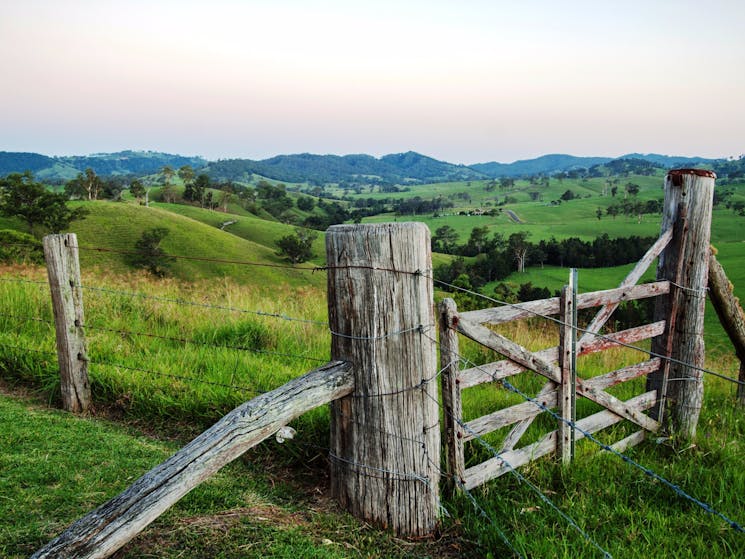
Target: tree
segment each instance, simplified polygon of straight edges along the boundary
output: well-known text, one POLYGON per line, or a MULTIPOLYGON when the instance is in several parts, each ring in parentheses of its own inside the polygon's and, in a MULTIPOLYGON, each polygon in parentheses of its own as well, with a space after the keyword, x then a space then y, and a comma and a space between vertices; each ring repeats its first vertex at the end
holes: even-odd
POLYGON ((130 184, 130 194, 139 200, 145 196, 146 191, 142 182, 138 179, 133 179, 130 184))
POLYGON ((193 168, 189 165, 185 165, 180 167, 177 172, 179 177, 183 182, 185 186, 191 183, 194 179, 195 174, 193 168))
POLYGON ((308 229, 296 228, 294 234, 286 235, 275 242, 279 248, 277 255, 282 256, 289 260, 293 265, 307 261, 313 256, 312 251, 312 245, 318 235, 316 232, 308 229))
MULTIPOLYGON (((177 195, 176 191, 172 185, 164 185, 161 190, 161 196, 162 200, 166 203, 174 203, 176 199, 176 195, 177 195)), ((183 196, 186 197, 186 191, 183 196)))
POLYGON ((601 208, 597 208, 596 212, 596 216, 598 220, 601 220, 603 213, 602 209, 601 208))
POLYGON ((89 210, 80 207, 72 209, 67 206, 67 197, 63 194, 49 192, 41 183, 35 182, 30 172, 24 174, 14 173, 0 180, 0 214, 9 217, 17 217, 23 220, 31 233, 35 233, 35 229, 39 226, 52 233, 57 233, 67 228, 72 221, 83 219, 89 210))
POLYGON ((615 197, 618 191, 618 186, 613 186, 611 189, 611 193, 612 197, 615 197))
POLYGON ((299 210, 308 212, 313 210, 315 206, 315 200, 311 197, 306 196, 302 196, 297 199, 296 203, 299 210))
POLYGON ((171 166, 167 165, 165 165, 161 170, 161 174, 163 175, 164 179, 164 185, 169 185, 172 179, 175 174, 175 172, 171 166))
POLYGON ((627 193, 633 195, 631 196, 636 196, 639 192, 641 187, 637 184, 630 182, 626 184, 625 189, 627 193))
POLYGON ((131 258, 131 263, 135 266, 147 269, 151 273, 156 276, 161 277, 168 275, 170 263, 175 259, 168 255, 160 246, 163 239, 169 234, 169 229, 162 227, 157 227, 143 232, 140 238, 135 245, 135 252, 131 258))
POLYGON ((529 233, 524 231, 511 234, 508 240, 508 246, 511 253, 512 253, 517 265, 517 271, 521 273, 525 271, 525 266, 527 258, 531 245, 527 240, 529 233))
POLYGON ((561 196, 560 199, 566 201, 568 201, 572 200, 576 197, 574 193, 571 189, 567 189, 561 196))
POLYGON ((196 180, 192 183, 188 183, 184 191, 184 200, 191 201, 199 202, 202 207, 204 206, 206 191, 211 185, 211 181, 208 175, 202 173, 196 177, 196 180))
POLYGON ((487 226, 473 228, 466 246, 466 256, 474 256, 486 251, 488 248, 488 236, 489 230, 487 226))
POLYGON ((459 235, 455 229, 448 225, 444 225, 436 229, 435 234, 432 238, 432 246, 433 250, 440 251, 448 254, 452 254, 456 247, 459 235))
POLYGON ((68 182, 65 186, 65 192, 70 199, 81 198, 89 200, 98 200, 99 194, 103 187, 103 182, 91 168, 87 168, 84 173, 79 173, 76 178, 68 182))
POLYGON ((220 191, 219 202, 218 202, 223 212, 227 212, 227 208, 230 201, 234 193, 234 189, 231 183, 225 183, 222 187, 220 191))

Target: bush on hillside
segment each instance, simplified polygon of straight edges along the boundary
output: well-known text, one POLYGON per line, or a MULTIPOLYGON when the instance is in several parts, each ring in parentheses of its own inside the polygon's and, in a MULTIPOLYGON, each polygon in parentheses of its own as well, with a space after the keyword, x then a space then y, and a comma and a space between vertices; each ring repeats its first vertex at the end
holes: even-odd
POLYGON ((44 264, 44 259, 43 248, 42 243, 31 235, 13 230, 0 230, 0 262, 11 264, 44 264))

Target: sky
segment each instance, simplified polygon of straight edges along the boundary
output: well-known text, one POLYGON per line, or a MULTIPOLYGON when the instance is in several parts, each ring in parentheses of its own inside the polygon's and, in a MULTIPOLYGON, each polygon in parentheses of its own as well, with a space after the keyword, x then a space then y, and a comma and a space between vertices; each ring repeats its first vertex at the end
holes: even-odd
POLYGON ((0 151, 31 151, 54 156, 141 149, 207 157, 260 159, 286 153, 368 153, 375 156, 412 150, 454 163, 509 162, 550 153, 613 157, 633 152, 712 157, 736 157, 745 152, 745 3, 741 0, 591 0, 452 0, 327 0, 177 0, 1 0, 0 5, 0 151))

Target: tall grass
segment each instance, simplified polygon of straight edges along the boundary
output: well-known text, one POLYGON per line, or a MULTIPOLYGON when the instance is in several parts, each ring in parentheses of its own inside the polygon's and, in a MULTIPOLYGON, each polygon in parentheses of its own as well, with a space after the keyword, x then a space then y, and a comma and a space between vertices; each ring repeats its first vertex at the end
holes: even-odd
MULTIPOLYGON (((105 275, 99 273, 83 276, 83 292, 90 378, 94 401, 109 404, 123 413, 140 417, 185 420, 207 425, 252 396, 275 388, 328 360, 330 346, 326 322, 325 297, 315 288, 274 287, 271 291, 237 285, 227 279, 186 283, 173 280, 155 280, 143 274, 105 275)), ((55 361, 53 320, 43 270, 4 270, 0 291, 0 341, 4 346, 0 360, 4 376, 30 382, 57 396, 58 382, 55 361)))
MULTIPOLYGON (((227 279, 185 283, 174 280, 154 280, 144 274, 111 275, 96 272, 83 275, 86 332, 94 401, 125 415, 147 421, 184 422, 203 427, 257 393, 277 387, 330 358, 324 293, 316 287, 241 287, 227 279)), ((602 454, 593 442, 585 440, 578 445, 577 458, 568 469, 546 457, 519 470, 543 495, 572 517, 597 543, 617 557, 655 556, 678 557, 737 557, 744 537, 616 456, 602 454)), ((734 387, 717 378, 709 378, 696 446, 682 446, 677 440, 652 440, 627 452, 631 457, 736 520, 745 520, 745 474, 742 470, 742 438, 745 433, 745 421, 734 405, 734 387)), ((511 552, 499 535, 501 531, 525 557, 597 557, 601 554, 521 480, 509 473, 475 490, 472 495, 488 515, 486 520, 465 496, 456 496, 442 502, 451 515, 444 525, 461 531, 465 541, 478 543, 477 556, 507 557, 511 552)), ((0 371, 4 378, 35 386, 54 400, 59 394, 51 308, 43 269, 14 266, 0 270, 0 371)), ((521 396, 494 384, 464 390, 464 417, 469 420, 523 400, 521 396)), ((557 345, 557 325, 537 318, 501 326, 498 330, 533 351, 557 345)), ((588 378, 647 359, 642 352, 622 348, 580 358, 578 376, 588 378)), ((324 447, 329 419, 324 407, 302 417, 297 423, 306 441, 324 447)), ((500 358, 480 345, 463 340, 460 353, 472 363, 483 364, 500 358)), ((557 420, 544 413, 533 424, 520 444, 529 444, 556 428, 557 420)), ((546 380, 529 372, 509 379, 521 390, 534 395, 546 380)), ((491 450, 476 441, 467 444, 469 467, 491 457, 491 450)), ((644 391, 644 378, 612 389, 611 393, 624 400, 644 391)), ((734 376, 736 364, 731 356, 710 355, 709 367, 734 376)), ((597 436, 602 442, 613 443, 636 429, 623 423, 597 436)), ((600 407, 580 399, 577 417, 585 417, 600 407)), ((507 429, 485 436, 487 443, 499 448, 507 429)))

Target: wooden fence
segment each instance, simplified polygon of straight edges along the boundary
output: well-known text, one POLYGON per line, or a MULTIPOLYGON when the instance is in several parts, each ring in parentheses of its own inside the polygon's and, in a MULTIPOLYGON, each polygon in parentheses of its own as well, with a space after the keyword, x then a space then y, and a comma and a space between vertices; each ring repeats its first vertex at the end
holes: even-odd
POLYGON ((618 451, 643 441, 646 433, 660 431, 667 407, 672 415, 671 428, 685 437, 694 437, 704 389, 700 369, 703 365, 703 308, 709 259, 708 254, 714 175, 704 171, 684 171, 667 174, 661 235, 617 289, 577 295, 572 277, 560 297, 488 309, 459 313, 452 299, 440 304, 441 355, 447 472, 469 489, 555 451, 565 465, 573 458, 575 441, 626 419, 640 429, 612 445, 618 451), (503 382, 528 370, 547 379, 542 389, 525 401, 465 423, 462 413, 462 391, 486 382, 503 382), (576 362, 580 356, 654 338, 650 359, 588 379, 576 376, 576 362), (487 327, 536 316, 554 316, 559 324, 557 345, 534 353, 487 327), (598 335, 620 302, 657 297, 654 322, 624 331, 598 335), (470 440, 513 425, 504 438, 496 457, 466 469, 463 445, 470 440), (505 357, 500 361, 459 370, 459 333, 505 357), (530 445, 517 446, 537 416, 556 408, 557 428, 530 445), (606 391, 612 386, 649 375, 646 391, 624 402, 606 391), (576 419, 576 396, 584 397, 605 409, 582 419, 576 419), (598 307, 599 311, 577 340, 577 310, 598 307), (659 258, 658 282, 636 285, 653 261, 659 258), (675 385, 667 385, 671 370, 675 370, 675 385), (675 354, 675 362, 663 358, 675 354))
MULTIPOLYGON (((451 299, 440 304, 440 345, 447 469, 468 489, 546 453, 557 452, 565 463, 571 459, 575 440, 621 421, 629 421, 640 429, 616 444, 618 448, 633 445, 667 425, 684 436, 694 435, 702 393, 703 343, 701 339, 705 287, 709 263, 709 232, 714 176, 706 171, 670 172, 665 183, 665 210, 661 236, 617 289, 577 295, 571 283, 558 298, 459 314, 451 299), (466 423, 462 419, 461 392, 481 383, 503 381, 523 371, 532 371, 548 381, 532 399, 466 423), (561 326, 557 346, 533 353, 485 326, 537 315, 556 315, 561 326), (655 357, 590 379, 576 376, 577 357, 650 338, 655 357), (657 301, 653 323, 597 337, 618 303, 652 297, 657 301), (513 424, 498 457, 466 470, 463 446, 465 441, 513 424), (507 358, 494 363, 459 370, 458 334, 473 339, 507 358), (558 428, 534 444, 516 448, 521 437, 539 414, 557 407, 558 428), (648 379, 646 392, 623 402, 607 392, 610 387, 645 375, 648 379), (577 395, 601 405, 605 410, 580 420, 575 417, 577 395), (597 315, 577 340, 577 309, 601 307, 597 315), (658 281, 637 286, 642 274, 658 258, 658 281)), ((429 231, 422 223, 333 226, 327 233, 328 304, 332 362, 240 406, 162 464, 142 476, 131 487, 75 523, 33 557, 108 557, 199 483, 252 446, 280 430, 290 420, 315 407, 331 402, 331 489, 340 503, 358 517, 406 536, 432 533, 437 523, 440 476, 440 421, 437 379, 437 348, 429 231)), ((76 236, 49 236, 44 243, 53 295, 64 405, 70 411, 84 411, 90 400, 76 236)))

